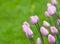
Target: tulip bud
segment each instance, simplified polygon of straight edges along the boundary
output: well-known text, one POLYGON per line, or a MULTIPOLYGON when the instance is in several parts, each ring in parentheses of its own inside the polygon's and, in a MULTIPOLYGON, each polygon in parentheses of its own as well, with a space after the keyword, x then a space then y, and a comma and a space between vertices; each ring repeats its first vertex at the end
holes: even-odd
POLYGON ((47 29, 43 27, 41 27, 40 30, 41 34, 45 36, 47 36, 49 33, 47 29))
POLYGON ((55 43, 55 40, 54 35, 53 37, 50 33, 48 36, 48 40, 51 44, 55 43))
POLYGON ((42 44, 41 39, 39 38, 37 38, 37 44, 42 44))
POLYGON ((47 21, 43 21, 43 25, 46 27, 49 27, 50 25, 47 21))
POLYGON ((50 17, 50 13, 49 15, 48 11, 45 11, 45 15, 46 17, 50 17))
POLYGON ((47 3, 47 8, 48 8, 53 5, 51 3, 47 3))
POLYGON ((22 25, 23 32, 26 33, 29 27, 25 26, 27 25, 22 25))
POLYGON ((50 29, 52 33, 53 34, 57 34, 58 33, 58 29, 57 31, 56 27, 52 26, 54 27, 50 27, 50 29))
POLYGON ((60 19, 57 20, 57 25, 60 25, 60 19))
POLYGON ((29 39, 33 37, 33 33, 31 29, 29 28, 26 33, 27 38, 29 38, 29 39))
POLYGON ((37 16, 31 16, 30 19, 31 23, 34 24, 38 23, 39 19, 37 16))
POLYGON ((57 3, 57 1, 55 0, 53 0, 51 1, 53 5, 56 5, 57 3))
POLYGON ((37 15, 35 15, 35 17, 37 20, 38 22, 39 20, 39 19, 37 15))
POLYGON ((49 3, 46 5, 48 6, 47 10, 50 15, 52 15, 56 13, 56 7, 53 5, 49 3))
POLYGON ((23 25, 27 25, 25 26, 30 27, 29 23, 25 21, 23 24, 23 25))
POLYGON ((25 25, 23 25, 22 28, 24 33, 26 34, 27 38, 32 38, 33 37, 33 33, 29 27, 25 25))

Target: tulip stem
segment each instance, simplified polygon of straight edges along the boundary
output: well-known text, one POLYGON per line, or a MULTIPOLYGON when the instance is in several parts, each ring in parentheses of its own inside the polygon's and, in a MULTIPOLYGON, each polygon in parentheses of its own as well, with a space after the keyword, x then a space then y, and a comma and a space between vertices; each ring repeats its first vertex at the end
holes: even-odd
POLYGON ((41 35, 39 24, 37 22, 36 27, 37 28, 39 33, 40 33, 40 37, 41 37, 42 44, 44 44, 44 42, 42 34, 41 35))
POLYGON ((41 33, 40 31, 41 41, 42 39, 42 44, 44 44, 44 42, 43 38, 41 34, 41 33))
POLYGON ((49 19, 52 26, 54 26, 55 25, 53 20, 51 16, 49 19))
POLYGON ((57 41, 58 39, 58 44, 60 44, 60 40, 58 35, 56 33, 57 41))
POLYGON ((51 27, 46 28, 48 29, 50 34, 52 34, 50 28, 51 27))
POLYGON ((35 44, 34 39, 32 38, 28 39, 30 40, 31 44, 35 44))

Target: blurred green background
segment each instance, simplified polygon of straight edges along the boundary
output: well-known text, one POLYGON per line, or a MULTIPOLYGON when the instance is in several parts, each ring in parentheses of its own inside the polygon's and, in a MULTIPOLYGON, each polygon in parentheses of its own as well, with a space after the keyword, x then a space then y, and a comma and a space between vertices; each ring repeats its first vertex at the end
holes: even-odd
MULTIPOLYGON (((34 34, 33 34, 35 42, 36 42, 37 37, 39 37, 39 33, 37 31, 35 26, 30 23, 30 16, 33 15, 37 15, 39 18, 41 23, 41 25, 43 20, 47 20, 49 23, 49 19, 45 17, 44 12, 46 11, 47 7, 47 3, 52 1, 50 0, 0 0, 0 44, 30 44, 30 42, 24 33, 23 33, 22 29, 22 25, 24 21, 27 21, 31 26, 31 30, 32 30, 34 34)), ((60 5, 60 0, 56 0, 58 1, 57 8, 59 12, 58 12, 60 15, 60 11, 59 8, 60 10, 60 6, 59 3, 60 5)), ((45 44, 48 44, 47 38, 45 36, 44 38, 45 44)))

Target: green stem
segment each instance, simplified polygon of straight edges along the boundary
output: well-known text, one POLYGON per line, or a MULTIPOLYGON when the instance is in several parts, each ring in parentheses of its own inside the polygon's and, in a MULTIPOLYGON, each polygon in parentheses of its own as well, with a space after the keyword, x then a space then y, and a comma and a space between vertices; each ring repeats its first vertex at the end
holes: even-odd
POLYGON ((56 35, 58 44, 60 44, 60 40, 58 35, 56 35))
POLYGON ((32 38, 28 39, 30 40, 31 44, 35 44, 34 39, 32 38))
POLYGON ((36 28, 37 28, 41 38, 42 44, 44 44, 43 36, 42 35, 40 31, 40 27, 38 23, 36 24, 36 28))
POLYGON ((53 20, 51 16, 49 19, 52 26, 54 26, 55 25, 53 20))
POLYGON ((47 28, 50 34, 52 34, 49 26, 48 28, 47 28))

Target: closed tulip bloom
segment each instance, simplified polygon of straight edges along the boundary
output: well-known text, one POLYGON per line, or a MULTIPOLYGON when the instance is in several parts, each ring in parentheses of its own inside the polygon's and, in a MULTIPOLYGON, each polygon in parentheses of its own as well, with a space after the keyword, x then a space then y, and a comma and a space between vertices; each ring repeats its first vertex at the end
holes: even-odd
POLYGON ((37 15, 35 15, 35 17, 37 20, 38 22, 39 20, 39 19, 37 15))
POLYGON ((52 15, 56 13, 56 8, 53 6, 52 6, 48 8, 48 11, 50 15, 52 15))
POLYGON ((47 3, 47 8, 51 7, 53 5, 51 3, 47 3))
POLYGON ((57 25, 60 25, 60 19, 57 20, 57 25))
POLYGON ((26 33, 27 38, 32 38, 33 37, 33 33, 31 29, 29 28, 26 33))
POLYGON ((48 36, 48 40, 51 44, 55 43, 55 40, 54 35, 53 37, 50 33, 48 36))
POLYGON ((33 36, 33 32, 32 31, 28 26, 24 25, 22 27, 24 33, 26 34, 27 38, 32 38, 33 36))
POLYGON ((25 26, 27 25, 22 25, 23 32, 26 33, 29 28, 30 27, 25 26))
POLYGON ((45 36, 47 36, 49 33, 47 29, 43 27, 41 27, 40 30, 41 34, 45 36))
POLYGON ((43 25, 46 27, 49 27, 50 25, 47 21, 43 21, 43 25))
POLYGON ((45 15, 46 17, 50 17, 50 15, 48 11, 45 11, 45 15))
POLYGON ((42 44, 41 39, 39 38, 37 38, 37 44, 42 44))
POLYGON ((31 16, 30 19, 31 23, 34 24, 38 23, 39 19, 36 15, 35 16, 31 16))
POLYGON ((57 1, 55 0, 51 0, 52 4, 55 5, 57 4, 57 1))
POLYGON ((50 26, 50 29, 52 33, 53 34, 57 34, 58 33, 58 29, 56 27, 52 26, 51 28, 50 26))
POLYGON ((55 6, 48 3, 47 6, 48 6, 47 10, 50 15, 52 15, 56 13, 56 7, 55 6))
POLYGON ((29 23, 25 21, 23 24, 23 25, 27 25, 25 26, 30 27, 29 23))

